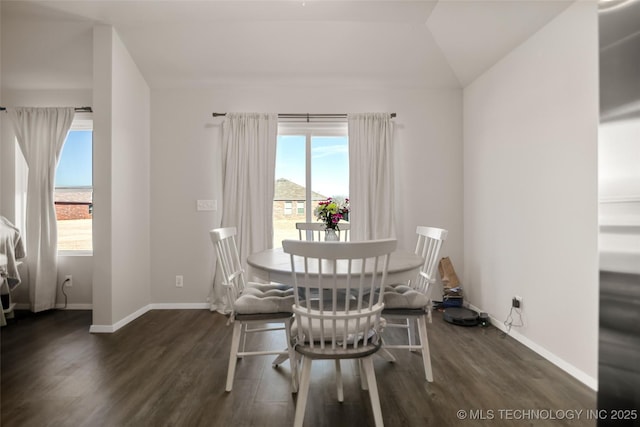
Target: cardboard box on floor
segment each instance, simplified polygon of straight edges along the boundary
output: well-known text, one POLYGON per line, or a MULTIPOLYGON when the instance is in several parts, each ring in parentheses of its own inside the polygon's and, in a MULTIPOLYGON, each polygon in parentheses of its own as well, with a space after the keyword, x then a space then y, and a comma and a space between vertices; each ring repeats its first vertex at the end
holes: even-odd
POLYGON ((438 269, 443 286, 443 304, 453 306, 461 306, 463 297, 462 291, 459 280, 452 263, 449 257, 443 257, 439 262, 438 269))

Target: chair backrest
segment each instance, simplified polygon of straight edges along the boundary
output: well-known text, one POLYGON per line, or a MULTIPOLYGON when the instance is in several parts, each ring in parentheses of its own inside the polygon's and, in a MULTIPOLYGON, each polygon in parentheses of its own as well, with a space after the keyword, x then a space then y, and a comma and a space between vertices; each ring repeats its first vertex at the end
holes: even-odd
MULTIPOLYGON (((300 240, 317 241, 324 241, 325 229, 325 224, 321 222, 299 222, 295 224, 298 231, 300 240)), ((348 223, 339 223, 336 232, 340 240, 345 242, 349 240, 350 224, 348 223)))
POLYGON ((377 345, 380 316, 383 307, 383 290, 386 278, 390 255, 396 249, 397 241, 393 239, 356 242, 316 242, 287 240, 283 240, 283 250, 290 255, 294 286, 294 303, 293 310, 296 316, 297 334, 297 345, 302 345, 312 352, 329 352, 339 350, 355 350, 377 345))
POLYGON ((411 286, 423 293, 428 294, 430 290, 430 285, 435 282, 435 273, 443 241, 447 238, 448 231, 444 229, 432 227, 418 226, 416 232, 418 236, 415 253, 421 256, 424 260, 417 279, 411 286))
POLYGON ((245 288, 245 284, 244 271, 240 259, 235 237, 237 233, 236 227, 229 227, 210 230, 209 234, 215 248, 218 261, 222 274, 222 284, 226 291, 229 303, 232 306, 245 288))

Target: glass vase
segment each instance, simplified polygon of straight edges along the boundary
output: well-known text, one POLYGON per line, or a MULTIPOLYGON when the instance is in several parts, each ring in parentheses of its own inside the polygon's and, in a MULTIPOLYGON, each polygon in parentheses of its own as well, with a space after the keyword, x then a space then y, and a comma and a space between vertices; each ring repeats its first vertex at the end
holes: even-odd
POLYGON ((339 241, 339 238, 337 234, 335 229, 329 228, 325 230, 325 241, 329 242, 330 241, 339 241))

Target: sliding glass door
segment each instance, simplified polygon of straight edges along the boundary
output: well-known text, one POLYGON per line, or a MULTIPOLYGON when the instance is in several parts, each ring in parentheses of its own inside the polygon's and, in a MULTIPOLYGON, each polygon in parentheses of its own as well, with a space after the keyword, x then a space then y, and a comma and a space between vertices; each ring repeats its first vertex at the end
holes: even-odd
POLYGON ((274 228, 274 247, 280 247, 283 239, 298 239, 298 233, 295 228, 295 222, 315 222, 314 210, 319 202, 330 197, 341 200, 349 197, 349 169, 347 123, 288 123, 279 125, 278 143, 276 156, 275 189, 273 208, 274 228))

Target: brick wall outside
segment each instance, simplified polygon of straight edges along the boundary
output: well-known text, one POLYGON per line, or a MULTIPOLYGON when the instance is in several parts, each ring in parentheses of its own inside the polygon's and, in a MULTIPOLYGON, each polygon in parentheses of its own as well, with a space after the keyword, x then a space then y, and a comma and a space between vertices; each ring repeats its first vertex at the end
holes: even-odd
POLYGON ((58 220, 70 220, 91 219, 92 217, 89 211, 89 205, 92 200, 92 188, 56 188, 54 194, 56 216, 58 220))
POLYGON ((89 212, 89 205, 62 205, 56 204, 55 207, 57 220, 91 219, 93 217, 89 212))

